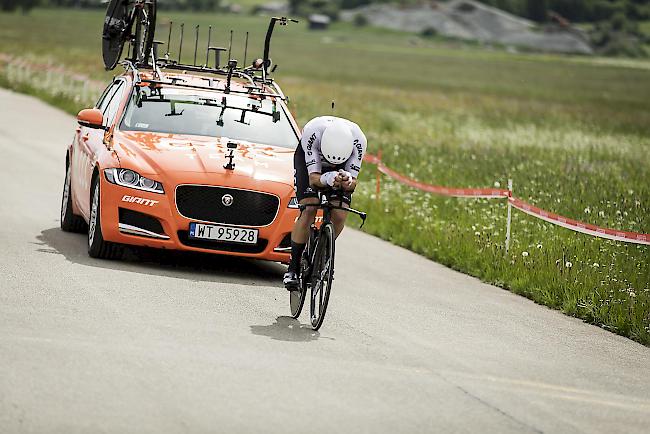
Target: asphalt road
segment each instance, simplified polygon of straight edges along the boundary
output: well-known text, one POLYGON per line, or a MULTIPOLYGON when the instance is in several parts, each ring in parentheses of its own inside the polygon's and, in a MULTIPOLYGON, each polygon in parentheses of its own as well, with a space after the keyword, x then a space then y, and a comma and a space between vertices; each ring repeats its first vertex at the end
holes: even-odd
POLYGON ((132 255, 121 261, 94 260, 87 256, 84 235, 64 233, 59 230, 59 204, 64 175, 64 148, 76 126, 73 118, 31 98, 0 90, 0 191, 0 432, 126 432, 345 433, 444 432, 650 432, 650 349, 451 270, 362 233, 346 229, 338 245, 336 279, 327 319, 320 333, 311 331, 304 314, 300 322, 288 318, 288 296, 279 281, 284 268, 276 264, 212 256, 132 255))

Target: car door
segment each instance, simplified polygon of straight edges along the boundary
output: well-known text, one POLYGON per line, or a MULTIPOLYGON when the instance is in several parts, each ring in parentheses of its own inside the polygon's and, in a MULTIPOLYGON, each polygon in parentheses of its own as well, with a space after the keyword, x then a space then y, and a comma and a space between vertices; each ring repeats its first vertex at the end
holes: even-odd
MULTIPOLYGON (((90 185, 95 161, 99 152, 105 149, 103 130, 84 127, 78 128, 78 138, 75 143, 76 147, 73 151, 73 171, 75 172, 76 190, 81 193, 77 198, 77 202, 78 208, 87 220, 89 216, 90 200, 90 185)), ((124 80, 117 80, 106 90, 97 108, 102 111, 103 117, 103 125, 107 127, 111 126, 116 115, 125 92, 126 85, 124 80)))

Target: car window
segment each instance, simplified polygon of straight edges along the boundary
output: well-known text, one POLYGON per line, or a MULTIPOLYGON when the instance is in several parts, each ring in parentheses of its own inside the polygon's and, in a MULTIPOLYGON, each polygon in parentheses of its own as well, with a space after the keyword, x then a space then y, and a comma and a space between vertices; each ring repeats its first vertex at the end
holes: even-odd
POLYGON ((294 149, 298 143, 298 137, 287 115, 279 104, 274 105, 270 97, 260 100, 244 95, 231 94, 225 95, 214 92, 205 92, 174 89, 162 89, 153 96, 150 88, 141 88, 141 96, 134 92, 120 127, 124 131, 146 131, 176 134, 196 135, 214 137, 226 137, 230 139, 294 149), (223 106, 223 98, 226 98, 226 107, 223 106))
POLYGON ((104 118, 103 126, 108 126, 112 125, 113 121, 118 110, 121 102, 122 101, 123 91, 125 87, 123 81, 119 81, 115 87, 115 91, 111 93, 110 97, 106 98, 108 102, 104 110, 102 110, 104 118))
POLYGON ((112 82, 104 91, 96 105, 97 108, 104 113, 106 107, 115 93, 120 82, 112 82))

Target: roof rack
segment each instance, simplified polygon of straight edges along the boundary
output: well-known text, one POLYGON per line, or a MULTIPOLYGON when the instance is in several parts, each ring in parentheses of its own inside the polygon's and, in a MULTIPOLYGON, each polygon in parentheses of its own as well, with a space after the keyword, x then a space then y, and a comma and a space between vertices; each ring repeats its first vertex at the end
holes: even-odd
MULTIPOLYGON (((274 79, 269 75, 269 68, 273 65, 269 56, 271 41, 276 22, 283 26, 291 22, 297 23, 299 21, 285 17, 271 17, 265 39, 263 57, 254 60, 251 65, 243 68, 238 66, 239 61, 231 58, 233 30, 230 31, 230 42, 227 50, 229 59, 225 66, 220 64, 221 53, 227 48, 211 46, 212 32, 212 26, 209 26, 205 61, 202 65, 197 64, 197 55, 200 26, 195 26, 194 64, 186 64, 181 62, 184 31, 184 24, 180 24, 180 36, 178 60, 172 60, 169 51, 174 23, 170 21, 166 52, 160 59, 157 55, 158 46, 165 43, 156 40, 150 54, 144 63, 135 63, 126 59, 122 63, 126 70, 132 72, 136 84, 143 83, 167 85, 206 90, 217 90, 227 94, 231 93, 242 94, 263 98, 276 98, 288 102, 288 98, 274 79), (194 84, 182 83, 178 77, 168 77, 162 72, 167 70, 188 71, 207 75, 207 86, 194 84), (231 88, 232 77, 243 79, 248 85, 244 85, 246 91, 231 88), (216 87, 210 75, 214 76, 225 77, 226 83, 223 88, 216 87), (143 78, 138 68, 148 69, 152 70, 153 79, 143 78), (214 53, 214 67, 210 66, 210 52, 214 53)), ((245 65, 248 52, 248 32, 246 32, 244 59, 245 65)), ((278 65, 274 65, 270 72, 275 71, 278 65)), ((218 79, 217 84, 224 81, 218 79)))

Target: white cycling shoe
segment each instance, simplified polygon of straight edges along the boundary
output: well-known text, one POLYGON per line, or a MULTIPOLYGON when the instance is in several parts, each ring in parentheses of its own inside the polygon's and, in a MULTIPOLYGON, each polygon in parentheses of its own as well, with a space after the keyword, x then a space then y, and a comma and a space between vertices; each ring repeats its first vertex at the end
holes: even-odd
POLYGON ((284 275, 283 279, 283 283, 286 289, 290 291, 298 291, 299 289, 299 282, 297 273, 293 271, 287 271, 284 275))

